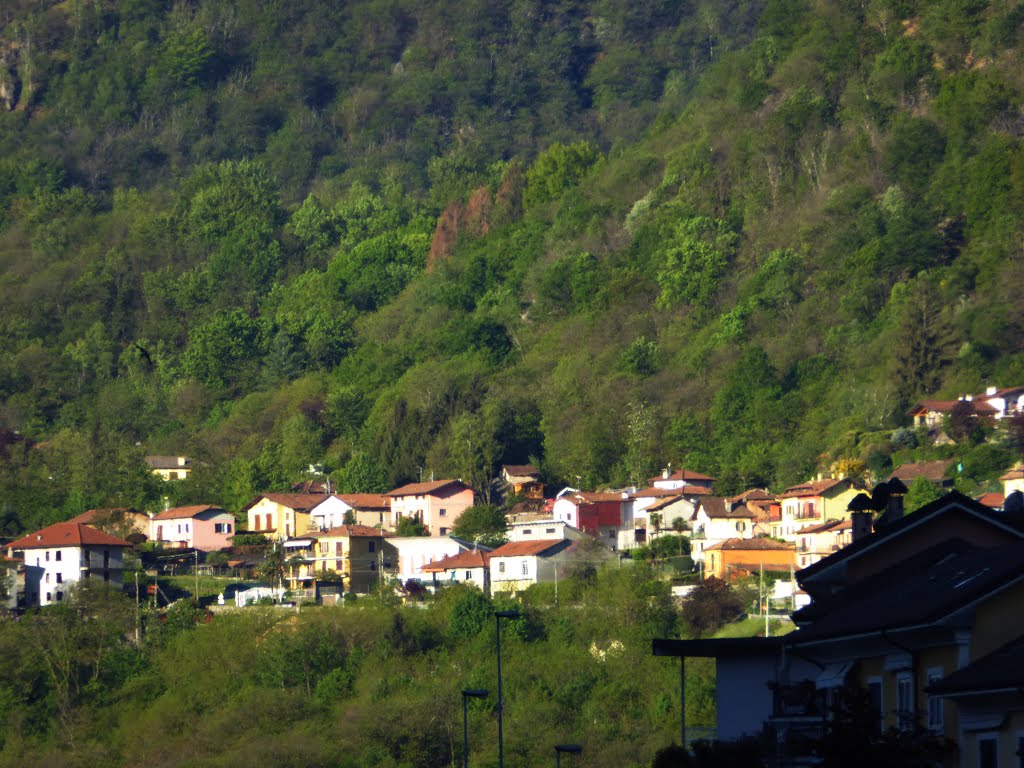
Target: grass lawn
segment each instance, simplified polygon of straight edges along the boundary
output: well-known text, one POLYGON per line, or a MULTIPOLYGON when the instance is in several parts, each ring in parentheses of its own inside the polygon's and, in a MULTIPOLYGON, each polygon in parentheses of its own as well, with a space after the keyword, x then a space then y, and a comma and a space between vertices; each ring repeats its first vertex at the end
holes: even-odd
MULTIPOLYGON (((754 616, 724 626, 712 637, 719 638, 731 638, 763 636, 764 632, 764 617, 754 616)), ((792 622, 773 619, 770 622, 770 631, 772 636, 787 634, 795 628, 792 622)))

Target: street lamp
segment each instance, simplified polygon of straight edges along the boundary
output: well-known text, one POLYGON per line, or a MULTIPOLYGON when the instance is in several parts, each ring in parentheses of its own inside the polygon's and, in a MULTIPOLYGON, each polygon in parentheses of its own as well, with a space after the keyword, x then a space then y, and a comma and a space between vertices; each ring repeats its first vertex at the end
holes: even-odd
POLYGON ((497 678, 498 682, 497 691, 498 728, 499 768, 504 768, 503 757, 503 705, 502 686, 501 663, 501 619, 518 619, 521 615, 519 611, 513 610, 495 611, 497 631, 497 678))
POLYGON ((464 723, 463 763, 464 768, 468 768, 469 764, 468 751, 468 698, 486 698, 489 694, 489 690, 479 689, 464 689, 461 691, 463 699, 464 723))
POLYGON ((578 744, 561 744, 554 747, 556 754, 556 768, 560 768, 560 757, 562 753, 574 754, 578 754, 582 752, 582 746, 578 744))

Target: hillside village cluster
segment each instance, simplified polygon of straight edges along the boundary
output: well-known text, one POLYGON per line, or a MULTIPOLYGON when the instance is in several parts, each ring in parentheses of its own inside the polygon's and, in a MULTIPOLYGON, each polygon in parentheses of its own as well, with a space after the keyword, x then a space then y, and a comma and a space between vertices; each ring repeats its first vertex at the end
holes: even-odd
MULTIPOLYGON (((1002 475, 1003 491, 972 499, 950 489, 950 461, 904 463, 869 491, 848 477, 819 477, 774 494, 756 488, 728 498, 713 493, 715 478, 685 469, 665 468, 646 488, 599 492, 565 488, 550 499, 534 466, 503 466, 501 478, 506 494, 520 500, 507 517, 507 543, 494 549, 450 535, 461 515, 475 503, 474 490, 456 478, 411 483, 384 494, 337 494, 326 480, 298 483, 290 493, 261 493, 242 510, 246 527, 238 531, 234 515, 214 505, 197 505, 144 514, 130 510, 95 510, 8 542, 9 607, 18 610, 64 601, 70 584, 85 578, 121 585, 125 551, 146 539, 171 552, 190 553, 197 566, 206 553, 227 552, 229 568, 252 568, 244 546, 231 546, 239 536, 264 538, 281 559, 280 583, 239 593, 236 604, 266 596, 333 602, 346 593, 366 593, 385 586, 468 584, 490 593, 514 592, 567 575, 574 564, 614 559, 665 536, 686 535, 697 573, 722 579, 762 572, 787 574, 794 585, 794 632, 777 637, 653 641, 655 656, 716 658, 718 739, 772 736, 782 764, 799 764, 814 753, 826 734, 860 726, 935 758, 935 764, 991 768, 1018 763, 1024 752, 1024 494, 1024 464, 1002 475), (902 497, 918 477, 950 492, 920 509, 905 513, 902 497), (416 520, 423 536, 397 536, 403 520, 416 520), (849 694, 864 691, 866 706, 858 708, 849 694)), ((995 419, 1024 412, 1024 388, 989 393, 995 419)), ((185 457, 149 457, 150 468, 169 481, 186 478, 192 463, 185 457)), ((957 402, 927 401, 911 411, 920 426, 936 428, 957 402)))

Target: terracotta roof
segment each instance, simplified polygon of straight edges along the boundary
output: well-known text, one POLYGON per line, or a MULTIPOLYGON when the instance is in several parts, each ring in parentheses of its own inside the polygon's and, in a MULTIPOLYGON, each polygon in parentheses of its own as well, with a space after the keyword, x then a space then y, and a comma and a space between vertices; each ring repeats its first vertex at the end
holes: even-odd
POLYGON ((246 511, 254 506, 264 499, 271 501, 281 506, 289 508, 297 511, 307 511, 324 501, 324 494, 274 493, 265 493, 256 497, 245 506, 242 511, 246 511))
POLYGON ((946 479, 945 474, 948 468, 953 464, 953 459, 942 460, 915 462, 902 464, 893 471, 889 477, 890 480, 896 478, 909 485, 909 483, 918 477, 922 477, 930 482, 939 483, 946 479))
POLYGON ((549 539, 547 540, 538 540, 511 542, 491 551, 491 558, 502 557, 540 555, 562 545, 567 546, 572 543, 569 539, 549 539))
POLYGON ((601 502, 621 502, 625 500, 622 493, 618 492, 581 492, 576 495, 590 503, 601 502))
POLYGON ((1001 481, 1005 481, 1019 479, 1024 479, 1024 464, 1011 470, 999 478, 1001 481))
POLYGON ((504 472, 510 476, 525 477, 535 477, 539 476, 539 472, 537 468, 532 465, 529 464, 525 465, 503 465, 504 472))
POLYGON ((380 494, 367 494, 334 494, 340 499, 354 509, 390 509, 390 501, 387 496, 380 494))
POLYGON ((734 505, 722 497, 708 496, 701 499, 695 512, 703 509, 708 517, 714 519, 754 519, 757 515, 744 505, 734 505))
POLYGON ((315 538, 333 538, 366 537, 379 538, 384 535, 380 529, 368 526, 358 525, 342 525, 330 529, 324 532, 317 534, 315 538))
POLYGON ((146 456, 145 461, 151 469, 190 469, 192 460, 187 457, 171 456, 146 456), (179 459, 183 459, 183 463, 179 463, 179 459))
POLYGON ((644 512, 655 512, 669 507, 681 501, 687 501, 685 497, 681 495, 680 496, 677 491, 676 495, 665 497, 645 509, 644 512))
POLYGON ((92 524, 98 521, 102 522, 106 522, 112 518, 118 516, 126 519, 132 516, 145 515, 132 508, 108 508, 104 509, 92 509, 82 513, 64 522, 77 523, 92 524))
POLYGON ((1002 493, 994 492, 984 494, 977 499, 978 502, 983 505, 992 509, 1001 510, 1003 507, 1006 499, 1002 493))
POLYGON ((745 491, 735 496, 729 498, 730 501, 735 501, 747 503, 753 501, 776 501, 776 497, 763 489, 757 488, 753 488, 745 491))
POLYGON ((822 523, 814 525, 810 525, 796 531, 793 535, 822 533, 829 532, 839 532, 848 530, 852 530, 852 520, 846 519, 844 520, 832 520, 822 523))
POLYGON ((679 469, 665 478, 663 474, 650 478, 650 482, 670 480, 675 481, 701 481, 705 483, 710 482, 715 482, 716 478, 699 473, 684 469, 679 469))
POLYGON ((420 495, 434 495, 439 491, 447 488, 452 485, 459 485, 467 489, 470 487, 456 479, 447 479, 435 481, 407 484, 389 492, 385 496, 392 497, 396 497, 420 495))
POLYGON ((811 496, 819 496, 831 490, 838 485, 842 483, 852 483, 847 479, 826 478, 818 481, 811 481, 796 485, 786 489, 781 495, 782 498, 806 497, 811 496))
POLYGON ((723 550, 742 551, 795 550, 795 544, 788 542, 780 542, 767 538, 749 539, 731 538, 707 547, 704 551, 713 550, 723 550))
POLYGON ((30 549, 43 548, 93 546, 132 547, 129 542, 81 523, 64 522, 51 525, 6 545, 8 549, 30 549))
POLYGON ((683 495, 682 489, 670 489, 654 487, 650 487, 638 490, 630 495, 630 498, 653 498, 676 497, 683 495))
POLYGON ((309 494, 316 493, 325 494, 329 493, 329 486, 326 481, 318 480, 308 480, 300 482, 293 483, 290 490, 295 493, 309 494))
POLYGON ((422 566, 420 570, 424 572, 441 572, 447 570, 486 567, 489 563, 492 553, 479 550, 474 551, 463 551, 422 566))
POLYGON ((227 514, 222 508, 210 505, 194 505, 169 509, 154 515, 152 519, 157 520, 179 519, 186 518, 194 518, 208 511, 227 514))

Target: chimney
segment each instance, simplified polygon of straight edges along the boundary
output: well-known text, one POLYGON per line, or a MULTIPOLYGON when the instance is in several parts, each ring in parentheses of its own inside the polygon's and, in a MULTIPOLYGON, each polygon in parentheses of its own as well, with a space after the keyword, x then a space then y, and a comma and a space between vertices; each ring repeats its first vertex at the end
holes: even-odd
POLYGON ((662 479, 666 480, 669 478, 670 472, 668 468, 664 468, 662 472, 662 479))
POLYGON ((872 512, 865 510, 863 511, 855 511, 851 513, 851 524, 852 522, 851 534, 852 542, 855 543, 864 538, 872 533, 872 512))

